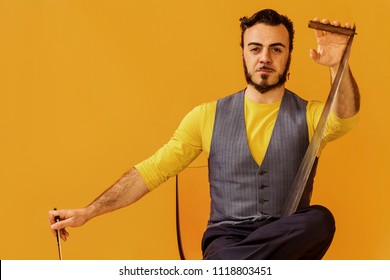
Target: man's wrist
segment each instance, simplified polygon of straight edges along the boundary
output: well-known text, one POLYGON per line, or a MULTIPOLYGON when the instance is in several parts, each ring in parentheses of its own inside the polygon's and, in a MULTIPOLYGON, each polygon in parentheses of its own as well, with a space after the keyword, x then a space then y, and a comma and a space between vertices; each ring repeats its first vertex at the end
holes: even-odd
POLYGON ((92 204, 88 205, 88 206, 84 208, 84 214, 86 221, 86 222, 92 219, 98 215, 99 215, 99 214, 96 209, 96 207, 92 204))

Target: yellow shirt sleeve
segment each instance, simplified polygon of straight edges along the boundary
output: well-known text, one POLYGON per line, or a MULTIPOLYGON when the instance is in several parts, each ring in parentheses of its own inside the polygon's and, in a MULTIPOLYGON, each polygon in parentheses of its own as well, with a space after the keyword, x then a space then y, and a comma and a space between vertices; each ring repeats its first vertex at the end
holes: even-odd
POLYGON ((214 119, 216 102, 212 102, 197 106, 190 112, 186 115, 169 141, 153 155, 135 166, 135 168, 139 171, 147 186, 151 190, 155 188, 169 178, 176 175, 185 168, 204 150, 208 152, 211 141, 212 128, 214 121, 210 122, 209 120, 214 119))
MULTIPOLYGON (((358 124, 359 118, 359 113, 349 118, 344 119, 340 118, 331 111, 324 133, 323 140, 322 140, 318 155, 319 157, 326 144, 337 139, 341 137, 350 131, 358 124)), ((307 109, 306 114, 308 126, 309 135, 309 139, 311 139, 313 135, 322 113, 325 104, 321 102, 317 101, 310 101, 307 105, 307 109)))

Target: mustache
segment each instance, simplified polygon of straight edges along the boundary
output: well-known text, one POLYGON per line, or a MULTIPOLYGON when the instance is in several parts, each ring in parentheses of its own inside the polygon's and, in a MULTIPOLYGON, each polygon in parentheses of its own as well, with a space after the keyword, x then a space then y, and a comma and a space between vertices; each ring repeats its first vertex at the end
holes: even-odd
POLYGON ((269 67, 265 65, 264 65, 262 66, 258 68, 257 67, 257 71, 262 70, 267 70, 274 71, 276 70, 271 67, 269 67))

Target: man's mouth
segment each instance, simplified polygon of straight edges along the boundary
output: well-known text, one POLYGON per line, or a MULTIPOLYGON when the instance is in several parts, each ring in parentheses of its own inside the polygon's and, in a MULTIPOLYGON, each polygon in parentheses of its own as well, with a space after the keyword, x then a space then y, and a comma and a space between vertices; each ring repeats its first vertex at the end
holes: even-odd
POLYGON ((265 66, 261 67, 256 70, 256 72, 263 73, 268 73, 275 72, 275 70, 269 67, 265 66))

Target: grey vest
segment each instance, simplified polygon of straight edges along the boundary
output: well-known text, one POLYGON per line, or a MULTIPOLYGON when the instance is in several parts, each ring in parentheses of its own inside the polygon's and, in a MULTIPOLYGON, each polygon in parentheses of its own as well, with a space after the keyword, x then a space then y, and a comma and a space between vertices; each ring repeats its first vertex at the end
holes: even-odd
MULTIPOLYGON (((264 219, 271 217, 279 217, 288 193, 309 143, 308 131, 306 117, 306 108, 307 102, 286 89, 283 97, 273 132, 262 165, 258 165, 251 154, 247 139, 244 112, 244 90, 218 100, 209 158, 209 174, 211 201, 211 209, 209 226, 220 224, 231 224, 264 219)), ((317 162, 316 160, 298 208, 299 209, 309 206, 317 162)))

